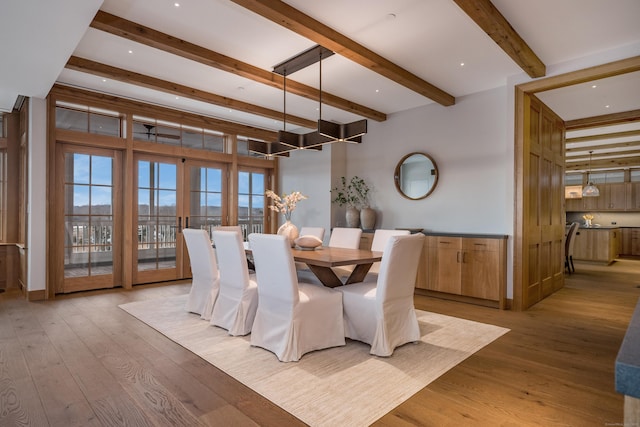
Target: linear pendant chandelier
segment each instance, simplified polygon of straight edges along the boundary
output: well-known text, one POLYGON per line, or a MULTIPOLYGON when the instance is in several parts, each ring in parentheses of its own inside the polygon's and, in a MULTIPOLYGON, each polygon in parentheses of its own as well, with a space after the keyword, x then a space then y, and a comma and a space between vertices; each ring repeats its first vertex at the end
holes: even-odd
POLYGON ((301 149, 310 149, 321 150, 323 145, 336 142, 362 143, 362 137, 367 131, 367 119, 344 124, 327 121, 322 119, 322 60, 334 54, 334 52, 319 45, 317 45, 275 66, 273 72, 283 76, 283 129, 278 132, 278 142, 271 142, 249 141, 249 150, 261 154, 269 156, 288 156, 290 151, 301 149), (287 76, 319 61, 319 116, 317 130, 306 134, 290 132, 286 130, 286 82, 287 76))

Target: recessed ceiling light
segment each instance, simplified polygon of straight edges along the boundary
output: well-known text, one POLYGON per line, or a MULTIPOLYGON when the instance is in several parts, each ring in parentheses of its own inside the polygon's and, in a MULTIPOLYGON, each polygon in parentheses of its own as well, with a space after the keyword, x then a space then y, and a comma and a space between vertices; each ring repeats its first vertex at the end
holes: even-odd
POLYGON ((176 8, 180 7, 180 3, 176 2, 175 1, 174 5, 176 8))
POLYGON ((102 81, 102 82, 106 82, 107 80, 103 78, 102 81))
POLYGON ((131 50, 129 50, 128 53, 131 54, 134 52, 131 50))
POLYGON ((375 92, 378 93, 381 91, 378 89, 376 89, 375 92))
POLYGON ((593 88, 597 88, 597 85, 593 84, 595 85, 590 86, 593 88))
POLYGON ((606 105, 605 108, 610 108, 610 105, 606 105))
POLYGON ((175 99, 178 100, 181 98, 178 96, 176 96, 175 99))
POLYGON ((460 64, 460 67, 464 67, 465 65, 464 61, 463 63, 462 61, 460 64))

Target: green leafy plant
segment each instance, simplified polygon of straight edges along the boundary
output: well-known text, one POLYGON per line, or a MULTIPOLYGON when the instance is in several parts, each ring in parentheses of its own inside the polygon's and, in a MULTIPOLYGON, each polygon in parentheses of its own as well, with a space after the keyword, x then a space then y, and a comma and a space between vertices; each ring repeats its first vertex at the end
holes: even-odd
POLYGON ((341 179, 341 185, 335 187, 330 191, 335 195, 331 203, 336 203, 340 206, 346 205, 350 207, 368 207, 368 194, 370 190, 364 179, 357 176, 352 177, 348 182, 344 175, 341 179))

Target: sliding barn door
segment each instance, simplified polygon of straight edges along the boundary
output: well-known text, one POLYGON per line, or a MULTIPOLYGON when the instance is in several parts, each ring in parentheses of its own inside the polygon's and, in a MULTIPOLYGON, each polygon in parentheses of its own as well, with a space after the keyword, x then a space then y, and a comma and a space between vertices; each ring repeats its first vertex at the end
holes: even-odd
POLYGON ((525 282, 522 291, 522 309, 526 309, 562 287, 564 283, 564 236, 565 226, 564 197, 564 122, 546 106, 533 95, 524 94, 524 139, 522 165, 524 169, 522 201, 524 205, 522 223, 523 278, 525 282))

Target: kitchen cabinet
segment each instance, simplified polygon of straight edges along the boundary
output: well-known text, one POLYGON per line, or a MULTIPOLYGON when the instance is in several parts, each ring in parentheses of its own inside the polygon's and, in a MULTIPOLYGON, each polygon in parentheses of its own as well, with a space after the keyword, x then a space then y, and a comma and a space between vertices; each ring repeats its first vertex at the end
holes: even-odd
POLYGON ((506 238, 440 235, 428 235, 423 248, 422 259, 416 281, 416 288, 438 294, 435 296, 464 298, 470 302, 484 301, 485 305, 505 308, 506 304, 505 288, 506 284, 506 238))
POLYGON ((620 254, 628 256, 640 256, 640 228, 621 228, 621 247, 620 254))
POLYGON ((623 182, 625 183, 597 184, 601 196, 595 197, 571 198, 565 199, 565 210, 568 212, 593 211, 631 211, 636 210, 640 211, 640 183, 635 183, 623 182))
POLYGON ((627 204, 626 206, 627 210, 631 210, 640 211, 640 182, 632 182, 628 184, 627 189, 627 204))
POLYGON ((361 235, 359 249, 366 250, 370 250, 371 248, 372 243, 374 234, 373 232, 363 232, 361 235))
POLYGON ((579 260, 610 263, 618 257, 620 248, 620 228, 579 228, 575 238, 573 260, 579 260))

